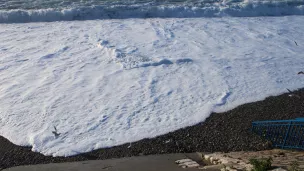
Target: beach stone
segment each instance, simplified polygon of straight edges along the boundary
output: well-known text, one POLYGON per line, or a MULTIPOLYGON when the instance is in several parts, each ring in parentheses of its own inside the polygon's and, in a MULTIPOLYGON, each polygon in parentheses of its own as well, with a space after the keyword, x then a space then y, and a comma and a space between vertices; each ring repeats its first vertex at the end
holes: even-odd
POLYGON ((214 163, 212 164, 216 165, 220 163, 216 160, 212 162, 214 163))
POLYGON ((192 161, 193 162, 186 162, 178 165, 181 167, 184 168, 193 168, 201 166, 196 162, 192 161))
POLYGON ((190 159, 183 159, 179 160, 176 160, 175 163, 179 165, 178 166, 182 167, 183 168, 193 168, 201 166, 197 163, 197 162, 190 159))
POLYGON ((287 171, 287 170, 280 167, 272 170, 270 171, 287 171))
POLYGON ((212 164, 214 160, 214 157, 212 155, 209 160, 212 164))
POLYGON ((191 164, 186 164, 187 168, 196 168, 200 166, 198 163, 195 163, 191 164))
POLYGON ((240 170, 247 170, 245 166, 243 165, 233 165, 233 169, 240 170))
POLYGON ((179 164, 188 162, 192 162, 192 160, 190 159, 183 159, 175 161, 176 164, 179 164))
POLYGON ((204 159, 208 161, 210 161, 210 157, 212 156, 209 155, 204 155, 204 159))
POLYGON ((227 159, 229 158, 222 158, 221 160, 220 158, 220 162, 223 164, 233 163, 229 160, 227 159))
POLYGON ((226 170, 229 171, 239 171, 235 168, 233 167, 235 166, 229 167, 230 166, 226 167, 226 170))

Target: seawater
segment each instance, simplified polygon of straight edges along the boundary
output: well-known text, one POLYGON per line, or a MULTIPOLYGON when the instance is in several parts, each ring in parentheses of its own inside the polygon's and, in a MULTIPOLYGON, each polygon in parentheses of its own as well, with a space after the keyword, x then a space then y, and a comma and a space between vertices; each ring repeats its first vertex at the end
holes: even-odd
POLYGON ((304 15, 304 0, 0 0, 0 23, 33 22, 65 21, 78 20, 105 19, 145 18, 149 18, 158 17, 163 18, 170 17, 174 18, 193 17, 224 17, 228 16, 235 17, 275 16, 296 15, 304 15))

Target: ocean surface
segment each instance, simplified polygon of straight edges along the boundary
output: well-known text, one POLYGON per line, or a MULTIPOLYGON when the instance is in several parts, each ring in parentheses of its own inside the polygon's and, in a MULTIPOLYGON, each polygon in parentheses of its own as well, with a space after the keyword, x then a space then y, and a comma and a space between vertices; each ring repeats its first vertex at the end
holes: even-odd
POLYGON ((136 18, 182 18, 205 17, 221 17, 225 16, 240 17, 269 16, 302 15, 304 14, 304 0, 46 0, 0 0, 0 23, 30 22, 53 21, 89 20, 94 19, 113 19, 136 18))

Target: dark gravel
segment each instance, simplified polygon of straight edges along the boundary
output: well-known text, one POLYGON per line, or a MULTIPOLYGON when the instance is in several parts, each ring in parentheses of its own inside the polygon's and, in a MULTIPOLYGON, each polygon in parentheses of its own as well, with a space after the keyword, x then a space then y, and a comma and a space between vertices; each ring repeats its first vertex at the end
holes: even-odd
POLYGON ((259 150, 270 149, 271 147, 267 142, 250 132, 251 122, 259 120, 288 119, 292 119, 298 117, 304 117, 304 89, 293 92, 302 98, 290 97, 286 94, 274 97, 270 97, 262 101, 246 104, 224 113, 213 113, 205 122, 169 133, 152 139, 144 139, 140 141, 132 143, 132 146, 128 149, 129 143, 111 148, 97 150, 87 153, 71 157, 50 157, 44 156, 38 153, 31 152, 31 148, 17 146, 0 136, 0 170, 6 168, 21 165, 37 164, 57 162, 66 162, 88 160, 105 159, 141 155, 169 153, 184 153, 199 151, 210 152, 219 151, 224 152, 246 150, 259 150))

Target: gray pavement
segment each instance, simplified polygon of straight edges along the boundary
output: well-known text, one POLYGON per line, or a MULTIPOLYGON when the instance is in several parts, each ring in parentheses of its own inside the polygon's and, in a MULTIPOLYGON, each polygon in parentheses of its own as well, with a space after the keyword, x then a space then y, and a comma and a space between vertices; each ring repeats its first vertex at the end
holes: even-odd
POLYGON ((100 160, 84 161, 80 162, 64 163, 55 163, 39 165, 21 166, 6 169, 3 171, 199 171, 195 168, 188 168, 184 169, 175 164, 175 161, 182 159, 189 158, 195 161, 199 161, 199 157, 195 152, 190 154, 171 154, 159 155, 143 156, 124 158, 116 159, 100 160))

